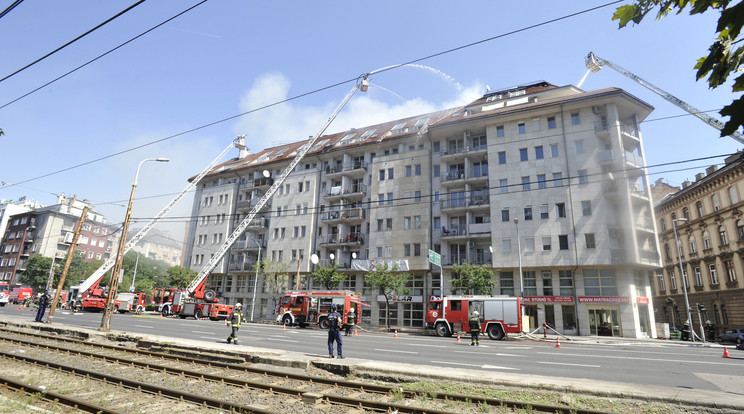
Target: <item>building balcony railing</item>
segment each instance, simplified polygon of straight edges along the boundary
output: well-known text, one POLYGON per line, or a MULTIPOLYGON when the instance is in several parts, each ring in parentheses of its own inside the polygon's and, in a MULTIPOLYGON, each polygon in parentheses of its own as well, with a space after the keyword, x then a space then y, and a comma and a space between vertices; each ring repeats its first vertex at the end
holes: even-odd
POLYGON ((463 180, 466 178, 465 175, 465 171, 463 170, 458 170, 456 171, 451 171, 443 175, 442 175, 441 179, 442 183, 455 181, 459 180, 463 180))
POLYGON ((350 246, 357 245, 364 245, 365 235, 362 233, 349 233, 347 234, 330 234, 322 236, 320 243, 322 246, 329 245, 337 245, 342 246, 346 245, 350 246))
POLYGON ((332 187, 324 193, 323 197, 330 200, 336 199, 357 197, 362 198, 367 194, 367 186, 362 183, 356 183, 347 187, 341 186, 336 186, 332 187))
POLYGON ((365 220, 365 212, 364 208, 360 207, 356 207, 352 208, 348 208, 328 211, 321 215, 321 221, 357 222, 365 220))
POLYGON ((269 219, 265 217, 254 217, 254 219, 249 223, 248 228, 251 229, 267 229, 269 225, 269 219))
POLYGON ((366 161, 360 160, 351 163, 330 165, 326 167, 325 172, 326 175, 344 174, 354 172, 367 172, 367 165, 366 161))
POLYGON ((240 261, 233 261, 229 262, 228 267, 229 271, 246 271, 248 272, 255 271, 255 265, 258 260, 252 259, 240 261))
POLYGON ((258 250, 260 245, 261 250, 266 248, 266 240, 259 240, 258 242, 250 239, 246 240, 240 240, 236 242, 233 248, 236 250, 258 250))

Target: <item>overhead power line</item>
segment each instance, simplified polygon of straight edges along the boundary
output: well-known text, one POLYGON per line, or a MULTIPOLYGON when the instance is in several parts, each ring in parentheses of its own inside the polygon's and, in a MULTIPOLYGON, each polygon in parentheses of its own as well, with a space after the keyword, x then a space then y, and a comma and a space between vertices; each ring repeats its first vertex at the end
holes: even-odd
POLYGON ((1 12, 0 13, 0 18, 4 17, 7 14, 14 8, 20 4, 23 0, 16 0, 4 10, 1 12))
POLYGON ((121 16, 144 2, 146 0, 139 0, 139 1, 123 10, 110 18, 72 40, 32 62, 21 68, 0 79, 1 82, 38 63, 57 52, 72 44, 110 22, 121 16))

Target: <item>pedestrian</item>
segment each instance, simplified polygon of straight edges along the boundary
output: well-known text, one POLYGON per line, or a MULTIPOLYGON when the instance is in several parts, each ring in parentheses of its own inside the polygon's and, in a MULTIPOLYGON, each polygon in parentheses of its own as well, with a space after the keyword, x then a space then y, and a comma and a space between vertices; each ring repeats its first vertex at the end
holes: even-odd
POLYGON ((347 316, 346 331, 346 336, 350 336, 353 334, 353 330, 356 322, 356 317, 354 308, 350 308, 350 309, 347 316))
POLYGON ((470 318, 468 323, 471 336, 471 346, 479 346, 479 335, 481 328, 479 318, 479 311, 473 311, 470 318))
POLYGON ((238 340, 237 333, 241 325, 243 319, 242 310, 242 303, 236 303, 236 304, 232 313, 226 321, 226 325, 231 326, 231 333, 227 340, 228 344, 232 342, 236 345, 238 345, 238 340))
POLYGON ((35 320, 37 322, 43 322, 43 317, 50 300, 48 293, 49 292, 45 290, 43 294, 39 297, 38 311, 35 320))
POLYGON ((343 360, 342 347, 342 341, 340 333, 341 315, 337 311, 337 304, 332 304, 331 312, 327 315, 328 329, 328 344, 329 358, 334 358, 333 350, 334 346, 334 340, 337 344, 338 358, 343 360))

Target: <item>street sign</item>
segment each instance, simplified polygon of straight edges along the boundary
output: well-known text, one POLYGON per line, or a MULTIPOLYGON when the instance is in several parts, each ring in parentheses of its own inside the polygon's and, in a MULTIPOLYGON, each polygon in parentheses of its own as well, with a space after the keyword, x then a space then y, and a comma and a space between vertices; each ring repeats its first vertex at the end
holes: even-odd
POLYGON ((441 267, 441 255, 437 253, 432 250, 429 250, 429 261, 433 264, 441 267))

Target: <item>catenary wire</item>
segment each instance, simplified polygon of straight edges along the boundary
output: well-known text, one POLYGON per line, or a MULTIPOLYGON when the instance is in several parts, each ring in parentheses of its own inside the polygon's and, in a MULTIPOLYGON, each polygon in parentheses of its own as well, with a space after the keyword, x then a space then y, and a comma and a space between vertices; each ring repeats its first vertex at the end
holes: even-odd
POLYGON ((72 44, 98 29, 107 24, 143 3, 146 0, 140 0, 108 19, 70 41, 34 61, 11 73, 0 79, 0 83, 9 78, 38 63, 59 51, 72 44))
MULTIPOLYGON (((341 81, 334 84, 319 88, 303 93, 257 108, 234 115, 215 121, 128 149, 69 167, 15 183, 8 186, 26 183, 88 165, 145 147, 181 136, 247 115, 252 113, 295 100, 349 83, 358 81, 359 76, 341 81)), ((621 0, 611 2, 528 26, 507 33, 494 36, 454 48, 412 60, 406 63, 378 69, 377 73, 393 70, 405 65, 418 62, 447 54, 478 45, 524 31, 529 30, 590 12, 622 2, 621 0)), ((207 1, 203 1, 181 13, 150 29, 92 60, 32 91, 1 106, 1 109, 33 93, 108 54, 188 11, 207 1)))
POLYGON ((14 8, 20 4, 24 0, 15 0, 14 2, 9 5, 6 9, 1 12, 0 13, 0 18, 4 17, 6 15, 14 8))

